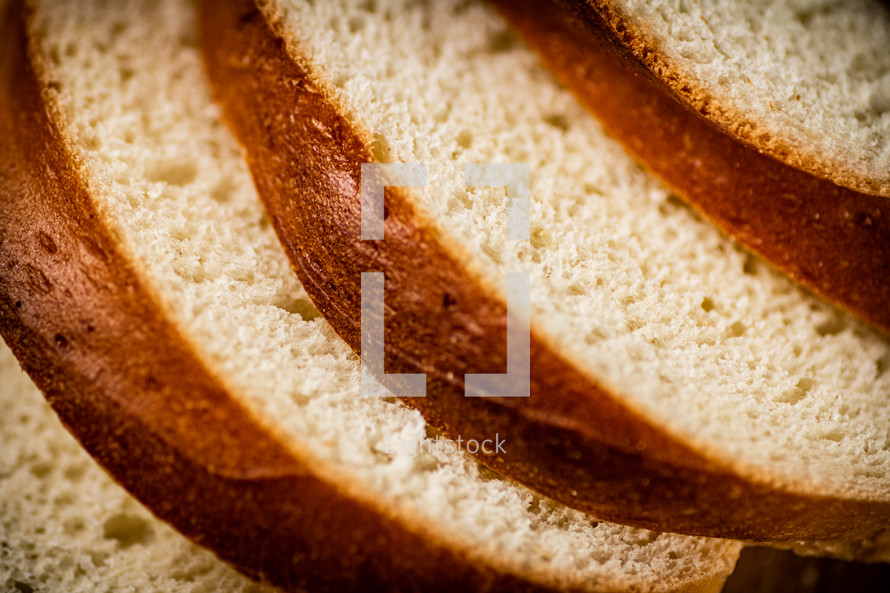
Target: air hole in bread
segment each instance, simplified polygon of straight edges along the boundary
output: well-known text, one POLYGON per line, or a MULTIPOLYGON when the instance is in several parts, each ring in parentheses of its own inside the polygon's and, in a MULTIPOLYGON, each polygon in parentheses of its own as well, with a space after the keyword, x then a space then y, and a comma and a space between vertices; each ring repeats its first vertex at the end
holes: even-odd
POLYGON ((570 126, 567 118, 563 115, 555 114, 556 115, 551 115, 544 118, 544 122, 564 132, 569 130, 570 126))
POLYGON ((360 31, 364 27, 365 23, 365 19, 361 16, 354 16, 349 18, 348 23, 349 29, 351 33, 356 33, 360 31))
POLYGON ((552 246, 552 238, 545 228, 539 227, 531 228, 530 238, 530 242, 533 248, 538 249, 546 248, 552 246))
POLYGON ((598 328, 593 328, 585 337, 585 342, 590 345, 593 345, 606 339, 606 334, 602 330, 598 328))
MULTIPOLYGON (((236 190, 230 179, 224 178, 214 186, 210 193, 210 197, 216 202, 222 204, 228 203, 232 195, 236 190)), ((268 226, 268 220, 265 221, 266 225, 268 226)), ((261 224, 265 218, 261 219, 261 224)))
POLYGON ((125 23, 119 22, 115 22, 110 29, 110 34, 112 38, 116 38, 122 34, 127 28, 125 23))
POLYGON ((844 439, 844 434, 838 429, 833 429, 833 430, 823 433, 822 437, 823 439, 835 442, 839 442, 844 439))
POLYGON ((742 268, 743 273, 747 275, 756 275, 759 261, 752 255, 746 253, 744 260, 742 268))
POLYGON ((587 294, 588 292, 584 285, 578 283, 574 283, 568 286, 568 290, 569 294, 576 296, 582 296, 587 294))
POLYGON ((71 537, 75 537, 76 536, 84 531, 86 526, 83 518, 79 517, 75 517, 65 522, 63 529, 64 529, 65 534, 71 537))
POLYGON ((64 475, 66 480, 76 483, 83 479, 83 477, 86 473, 89 466, 85 463, 75 463, 65 468, 64 475))
POLYGON ((458 145, 464 149, 468 149, 472 146, 473 140, 473 133, 468 130, 464 130, 459 133, 456 140, 457 140, 458 145))
POLYGON ((53 467, 51 463, 36 463, 30 467, 30 471, 33 476, 38 479, 43 479, 50 475, 53 471, 53 467))
POLYGON ((103 523, 103 535, 105 539, 117 541, 123 548, 128 548, 137 544, 147 544, 154 538, 154 532, 152 526, 143 518, 124 513, 120 513, 112 516, 103 523))
POLYGON ((827 318, 816 326, 816 330, 820 336, 830 336, 839 334, 845 330, 847 326, 846 320, 839 315, 830 312, 827 318))
POLYGON ((108 552, 90 551, 88 554, 90 558, 91 563, 97 568, 101 568, 106 565, 108 559, 110 555, 108 552))
POLYGON ((191 162, 171 158, 157 161, 146 165, 146 175, 150 181, 167 183, 176 186, 184 186, 193 182, 197 176, 198 172, 197 167, 191 162))
POLYGON ((519 40, 515 34, 509 29, 505 29, 490 36, 489 49, 494 53, 507 52, 512 50, 519 46, 519 40))
POLYGON ((777 398, 777 402, 786 403, 793 405, 798 403, 804 399, 815 385, 815 383, 812 379, 802 378, 797 382, 795 386, 784 393, 781 397, 777 398))
POLYGON ((278 307, 290 314, 299 315, 304 321, 311 321, 317 319, 320 315, 320 314, 311 301, 307 298, 298 298, 285 303, 278 307))
POLYGON ((678 210, 688 210, 687 204, 678 196, 675 194, 668 194, 662 203, 660 208, 661 212, 666 214, 678 210))
POLYGON ((596 185, 591 183, 585 183, 583 186, 583 192, 588 195, 595 195, 599 197, 607 197, 605 193, 596 185))

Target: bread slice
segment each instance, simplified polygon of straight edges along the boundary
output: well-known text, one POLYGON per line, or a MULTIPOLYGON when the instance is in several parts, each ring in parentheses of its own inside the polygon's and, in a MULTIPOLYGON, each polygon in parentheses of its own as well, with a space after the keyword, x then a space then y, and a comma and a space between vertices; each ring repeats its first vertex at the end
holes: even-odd
POLYGON ((419 414, 388 398, 360 398, 358 360, 314 311, 269 227, 236 144, 219 120, 203 75, 191 4, 177 0, 114 2, 51 0, 14 5, 3 24, 0 102, 0 332, 68 428, 108 471, 159 517, 248 574, 289 590, 334 591, 717 591, 738 555, 738 543, 662 534, 604 523, 553 503, 490 473, 429 431, 419 414))
POLYGON ((582 5, 590 19, 607 17, 612 30, 624 30, 623 40, 633 42, 635 54, 646 56, 645 63, 678 95, 729 134, 783 162, 859 192, 890 198, 890 145, 887 140, 890 105, 890 55, 885 51, 890 41, 890 11, 883 0, 785 2, 778 4, 762 0, 741 3, 728 0, 706 3, 665 0, 657 5, 641 0, 583 0, 574 4, 582 5), (641 44, 651 44, 647 52, 641 44))
POLYGON ((63 428, 36 387, 25 375, 8 349, 0 343, 0 405, 4 412, 0 422, 0 561, 0 590, 5 592, 64 593, 93 593, 97 591, 136 591, 148 593, 186 593, 200 591, 216 591, 232 593, 261 593, 267 589, 245 578, 153 517, 103 472, 63 428))
POLYGON ((881 1, 775 3, 762 1, 689 3, 673 0, 656 4, 631 0, 543 1, 497 2, 558 75, 625 146, 697 210, 748 247, 809 288, 878 327, 890 332, 890 200, 890 73, 890 7, 881 1))
POLYGON ((482 456, 485 463, 563 503, 621 523, 673 531, 760 540, 867 538, 884 530, 890 517, 890 344, 886 338, 806 293, 687 211, 633 161, 535 61, 492 10, 471 2, 257 2, 206 3, 201 21, 209 67, 226 114, 242 143, 262 198, 310 297, 355 351, 360 349, 361 272, 385 272, 387 372, 427 374, 427 398, 410 398, 430 422, 451 435, 477 440, 498 433, 510 442, 505 455, 482 456), (505 276, 512 271, 531 273, 531 398, 464 398, 464 374, 506 372, 505 276), (361 241, 360 164, 369 162, 427 163, 428 186, 389 188, 386 198, 385 241, 361 241), (507 241, 504 188, 466 188, 464 165, 495 162, 531 164, 530 241, 507 241))

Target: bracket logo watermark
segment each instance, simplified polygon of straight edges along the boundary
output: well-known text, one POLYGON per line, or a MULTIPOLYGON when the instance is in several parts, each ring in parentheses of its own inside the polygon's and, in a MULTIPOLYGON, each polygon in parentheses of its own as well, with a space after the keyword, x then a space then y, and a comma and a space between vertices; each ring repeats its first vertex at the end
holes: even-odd
MULTIPOLYGON (((507 320, 507 373, 466 374, 465 379, 465 397, 530 397, 530 276, 528 272, 509 271, 506 280, 507 320)), ((425 373, 409 374, 386 373, 384 369, 384 311, 384 272, 362 272, 361 277, 361 329, 362 395, 382 394, 375 386, 381 385, 398 397, 426 397, 426 377, 425 373)), ((399 163, 389 164, 367 163, 361 165, 361 240, 384 240, 384 196, 386 187, 425 187, 427 180, 427 166, 422 163, 399 163)), ((526 163, 479 163, 466 165, 464 178, 466 187, 492 186, 505 188, 507 200, 507 239, 513 241, 528 241, 530 236, 530 166, 526 163)))

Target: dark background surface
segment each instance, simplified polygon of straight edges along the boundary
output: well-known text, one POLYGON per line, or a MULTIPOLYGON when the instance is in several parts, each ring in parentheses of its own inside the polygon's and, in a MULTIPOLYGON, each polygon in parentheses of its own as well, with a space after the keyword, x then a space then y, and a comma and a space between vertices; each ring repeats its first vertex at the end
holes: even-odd
POLYGON ((743 550, 735 572, 727 581, 722 593, 890 593, 890 564, 867 564, 846 562, 821 558, 800 558, 789 552, 757 547, 753 547, 743 550))

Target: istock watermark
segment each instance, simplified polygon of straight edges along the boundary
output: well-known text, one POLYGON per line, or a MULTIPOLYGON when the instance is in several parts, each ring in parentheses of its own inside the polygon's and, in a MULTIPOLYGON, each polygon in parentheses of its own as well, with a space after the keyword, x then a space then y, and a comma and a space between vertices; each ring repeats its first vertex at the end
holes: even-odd
MULTIPOLYGON (((507 374, 466 374, 465 379, 465 397, 530 397, 530 275, 526 272, 508 271, 506 281, 507 321, 507 374)), ((426 397, 426 374, 388 374, 384 369, 384 272, 362 272, 361 277, 361 336, 362 392, 364 396, 380 395, 379 384, 398 397, 426 397)), ((465 186, 505 187, 507 200, 507 239, 513 241, 528 241, 530 236, 530 165, 526 163, 477 163, 465 165, 465 186)), ((422 163, 381 164, 369 163, 361 165, 361 240, 384 240, 384 196, 386 186, 417 187, 426 185, 427 167, 422 163)))
POLYGON ((453 455, 459 452, 465 452, 475 455, 506 455, 506 440, 501 438, 499 434, 495 434, 493 438, 483 439, 465 439, 459 436, 454 439, 441 438, 437 436, 419 441, 415 440, 394 438, 384 442, 378 449, 382 453, 397 457, 406 455, 413 458, 425 454, 436 456, 438 454, 453 455))

